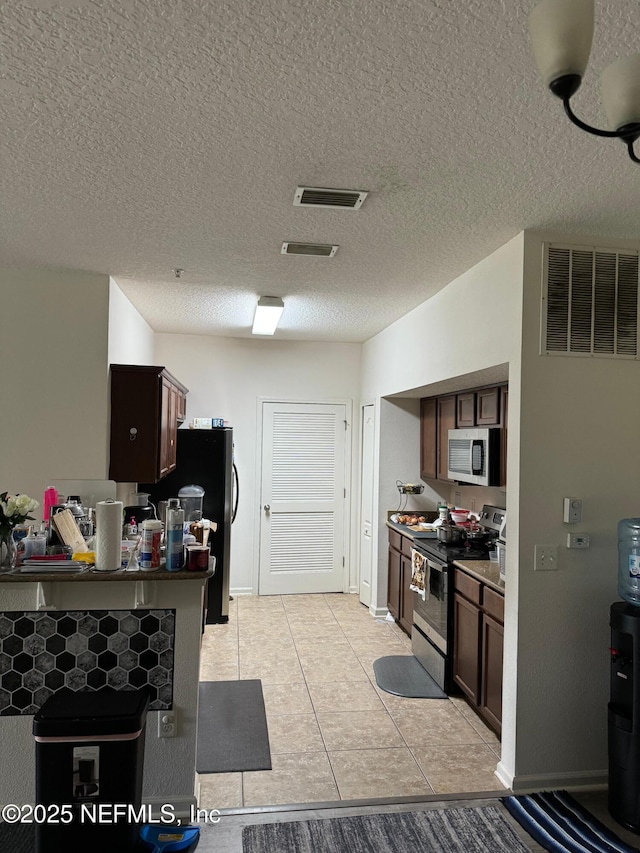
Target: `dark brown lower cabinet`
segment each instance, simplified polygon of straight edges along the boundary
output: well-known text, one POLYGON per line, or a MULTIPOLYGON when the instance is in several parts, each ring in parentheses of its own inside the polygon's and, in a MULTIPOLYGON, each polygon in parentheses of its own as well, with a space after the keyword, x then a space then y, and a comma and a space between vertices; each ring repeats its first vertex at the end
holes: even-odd
POLYGON ((454 680, 477 712, 497 734, 501 733, 504 596, 456 567, 454 575, 454 655, 453 666, 454 680))
POLYGON ((412 574, 411 555, 412 539, 390 528, 389 533, 387 606, 390 613, 407 634, 411 635, 413 611, 413 600, 414 594, 409 588, 412 574))
POLYGON ((398 617, 398 622, 405 632, 410 636, 412 628, 413 608, 413 599, 414 593, 409 588, 412 575, 412 568, 411 559, 402 553, 401 560, 400 610, 398 617))
POLYGON ((401 553, 390 546, 389 548, 388 567, 388 584, 387 603, 388 609, 396 621, 399 617, 400 609, 401 569, 401 553))
POLYGON ((504 629, 503 625, 484 613, 482 620, 482 647, 483 651, 482 670, 482 686, 480 700, 480 711, 496 731, 501 731, 502 700, 503 642, 504 629))
POLYGON ((473 703, 478 705, 480 685, 479 681, 480 671, 479 667, 481 612, 478 606, 468 601, 456 592, 454 598, 454 622, 455 626, 454 643, 454 680, 473 703))

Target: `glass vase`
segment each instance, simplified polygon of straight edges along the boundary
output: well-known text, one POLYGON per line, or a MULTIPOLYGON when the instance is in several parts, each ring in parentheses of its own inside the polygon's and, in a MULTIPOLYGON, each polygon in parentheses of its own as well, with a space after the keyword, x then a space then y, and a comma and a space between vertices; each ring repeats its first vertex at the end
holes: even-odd
POLYGON ((7 532, 0 532, 0 573, 6 572, 10 571, 16 567, 17 551, 17 547, 12 535, 12 531, 7 532))

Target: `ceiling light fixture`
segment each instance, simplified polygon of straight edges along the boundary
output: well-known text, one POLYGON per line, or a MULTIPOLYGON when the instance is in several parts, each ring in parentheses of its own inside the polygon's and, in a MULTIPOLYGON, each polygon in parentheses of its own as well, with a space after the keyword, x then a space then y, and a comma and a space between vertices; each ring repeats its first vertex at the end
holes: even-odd
POLYGON ((570 105, 570 99, 578 90, 588 63, 594 28, 594 0, 542 0, 529 14, 529 32, 534 56, 543 80, 554 94, 562 100, 565 112, 571 121, 586 132, 603 137, 619 138, 626 144, 630 158, 640 164, 640 158, 634 153, 633 144, 640 136, 640 53, 617 60, 603 70, 601 81, 601 95, 610 130, 596 128, 584 122, 575 115, 570 105))
POLYGON ((284 303, 282 299, 277 297, 268 297, 264 296, 259 298, 256 308, 252 330, 252 334, 261 335, 273 335, 275 332, 284 308, 284 303))

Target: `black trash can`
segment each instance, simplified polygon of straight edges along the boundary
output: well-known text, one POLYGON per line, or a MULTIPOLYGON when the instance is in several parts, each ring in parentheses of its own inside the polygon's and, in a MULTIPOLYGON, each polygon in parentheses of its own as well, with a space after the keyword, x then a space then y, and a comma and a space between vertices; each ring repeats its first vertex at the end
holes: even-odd
POLYGON ((93 853, 126 853, 137 850, 140 823, 135 820, 141 809, 145 729, 149 697, 146 690, 118 691, 106 688, 95 692, 74 692, 64 688, 55 693, 34 716, 33 729, 36 745, 36 804, 40 806, 39 817, 45 812, 47 820, 36 822, 36 853, 53 853, 57 851, 89 851, 93 853))

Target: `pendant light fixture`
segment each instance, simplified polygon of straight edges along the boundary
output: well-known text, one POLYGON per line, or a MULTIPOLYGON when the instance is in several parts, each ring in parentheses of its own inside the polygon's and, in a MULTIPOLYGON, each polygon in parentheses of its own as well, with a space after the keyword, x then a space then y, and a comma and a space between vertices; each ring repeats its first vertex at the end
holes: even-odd
POLYGON ((594 0, 542 0, 529 14, 529 31, 534 56, 543 80, 554 94, 562 100, 565 111, 571 121, 586 132, 603 137, 619 138, 626 144, 630 158, 636 163, 640 162, 633 149, 634 142, 640 137, 640 53, 617 60, 603 70, 601 81, 601 95, 610 130, 594 128, 577 117, 571 108, 570 100, 579 88, 588 63, 594 28, 594 0))
POLYGON ((275 331, 281 316, 284 309, 284 303, 282 299, 277 297, 268 297, 264 296, 259 298, 256 308, 253 325, 252 334, 261 335, 273 335, 275 331))

